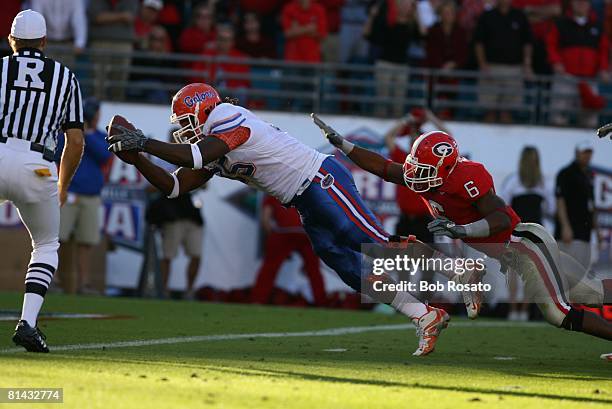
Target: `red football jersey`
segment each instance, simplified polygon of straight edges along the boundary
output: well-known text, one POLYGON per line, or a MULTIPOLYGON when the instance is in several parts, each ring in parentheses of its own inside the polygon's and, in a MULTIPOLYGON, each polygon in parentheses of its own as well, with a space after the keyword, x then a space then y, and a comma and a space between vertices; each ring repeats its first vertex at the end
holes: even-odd
MULTIPOLYGON (((465 159, 461 157, 455 168, 441 186, 423 193, 423 197, 428 200, 434 212, 451 220, 457 224, 466 224, 474 222, 483 218, 476 207, 475 202, 490 191, 495 192, 493 180, 490 174, 482 164, 465 159)), ((503 243, 509 240, 514 227, 520 222, 520 217, 508 206, 505 211, 511 219, 511 227, 486 238, 467 238, 463 240, 469 242, 492 243, 503 243)))

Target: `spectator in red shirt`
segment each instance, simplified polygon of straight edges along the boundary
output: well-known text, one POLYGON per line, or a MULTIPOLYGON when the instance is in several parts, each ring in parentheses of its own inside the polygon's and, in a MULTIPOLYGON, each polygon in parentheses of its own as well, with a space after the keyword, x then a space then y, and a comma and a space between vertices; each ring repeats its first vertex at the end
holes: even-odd
POLYGON ((202 55, 209 58, 205 61, 199 61, 194 64, 194 69, 200 70, 205 72, 205 78, 196 78, 194 82, 202 82, 215 83, 218 87, 231 90, 233 94, 242 100, 246 100, 244 90, 250 87, 250 82, 248 78, 249 68, 247 64, 234 60, 246 58, 245 54, 235 48, 235 40, 233 27, 230 25, 219 25, 217 28, 217 33, 215 47, 205 51, 202 55), (223 58, 230 58, 234 61, 223 61, 223 58), (240 78, 233 78, 237 76, 240 78))
POLYGON ((299 253, 303 260, 305 271, 309 278, 315 305, 325 305, 326 296, 322 277, 319 266, 320 262, 314 252, 308 236, 304 232, 298 212, 293 208, 286 208, 276 199, 267 195, 263 202, 262 217, 262 226, 266 235, 264 259, 257 276, 256 282, 252 290, 251 297, 252 302, 261 304, 269 302, 276 277, 281 266, 290 256, 294 252, 299 253))
POLYGON ((266 35, 262 34, 260 21, 257 14, 250 12, 243 15, 242 34, 236 44, 236 48, 245 54, 252 58, 267 58, 272 59, 276 58, 276 49, 274 41, 266 35))
POLYGON ((282 15, 282 24, 286 41, 285 44, 285 59, 290 61, 309 62, 321 62, 321 41, 325 39, 328 31, 326 15, 325 9, 317 3, 311 0, 293 0, 283 8, 282 15))
POLYGON ((570 11, 558 20, 547 36, 547 43, 548 57, 555 73, 552 89, 551 106, 551 121, 556 125, 567 125, 570 115, 580 106, 586 108, 578 113, 578 124, 589 127, 595 127, 598 119, 596 111, 589 109, 584 94, 580 95, 585 89, 592 93, 596 91, 596 82, 598 77, 604 81, 609 81, 609 42, 601 27, 598 23, 588 0, 572 0, 570 11))
POLYGON ((216 36, 216 32, 213 17, 213 11, 206 4, 202 4, 195 9, 193 13, 193 19, 190 26, 183 30, 179 39, 179 50, 184 53, 200 54, 208 49, 214 43, 216 36))
MULTIPOLYGON (((426 66, 433 68, 444 70, 444 75, 437 78, 437 84, 453 85, 458 84, 458 80, 451 75, 452 70, 462 69, 466 63, 469 47, 467 34, 463 28, 458 25, 457 18, 457 12, 455 3, 451 0, 445 0, 440 6, 438 11, 440 20, 429 29, 426 39, 426 66)), ((439 95, 440 98, 449 99, 454 97, 455 93, 445 93, 439 95)), ((451 115, 449 109, 443 112, 446 119, 451 115)))

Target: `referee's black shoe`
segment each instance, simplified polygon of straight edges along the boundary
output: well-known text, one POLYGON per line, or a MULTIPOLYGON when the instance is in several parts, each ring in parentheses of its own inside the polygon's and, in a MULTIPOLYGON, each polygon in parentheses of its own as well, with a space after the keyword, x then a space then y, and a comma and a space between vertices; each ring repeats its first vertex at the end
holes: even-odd
POLYGON ((35 352, 48 353, 49 351, 46 342, 46 337, 37 327, 33 328, 24 320, 20 320, 17 325, 12 339, 15 344, 22 346, 29 352, 35 352))

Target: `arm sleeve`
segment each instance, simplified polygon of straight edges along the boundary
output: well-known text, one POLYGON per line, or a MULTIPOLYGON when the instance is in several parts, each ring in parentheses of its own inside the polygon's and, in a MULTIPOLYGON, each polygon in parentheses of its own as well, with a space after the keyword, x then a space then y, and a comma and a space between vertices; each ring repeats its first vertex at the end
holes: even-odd
POLYGON ((250 129, 245 127, 238 126, 238 127, 231 130, 211 134, 210 136, 216 137, 220 139, 226 143, 230 150, 233 150, 245 143, 249 139, 250 135, 250 129))
POLYGON ((63 126, 63 130, 70 129, 83 129, 83 122, 84 124, 83 113, 82 98, 79 83, 75 76, 72 72, 71 77, 71 89, 65 115, 65 120, 63 126))

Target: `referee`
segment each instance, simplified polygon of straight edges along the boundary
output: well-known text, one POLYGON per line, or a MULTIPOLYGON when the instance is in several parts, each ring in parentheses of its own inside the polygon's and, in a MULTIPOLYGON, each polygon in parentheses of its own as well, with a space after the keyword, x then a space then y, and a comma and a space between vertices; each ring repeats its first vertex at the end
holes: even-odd
POLYGON ((79 84, 74 74, 60 63, 45 57, 43 53, 46 43, 46 25, 43 15, 31 10, 21 11, 14 19, 8 39, 14 54, 0 60, 0 202, 11 201, 17 208, 22 221, 30 233, 33 248, 25 279, 25 292, 21 317, 12 340, 32 352, 49 352, 44 336, 37 326, 37 318, 58 263, 60 205, 65 203, 70 182, 80 161, 84 145, 82 104, 79 84), (53 160, 59 131, 65 132, 66 142, 58 172, 53 160))

